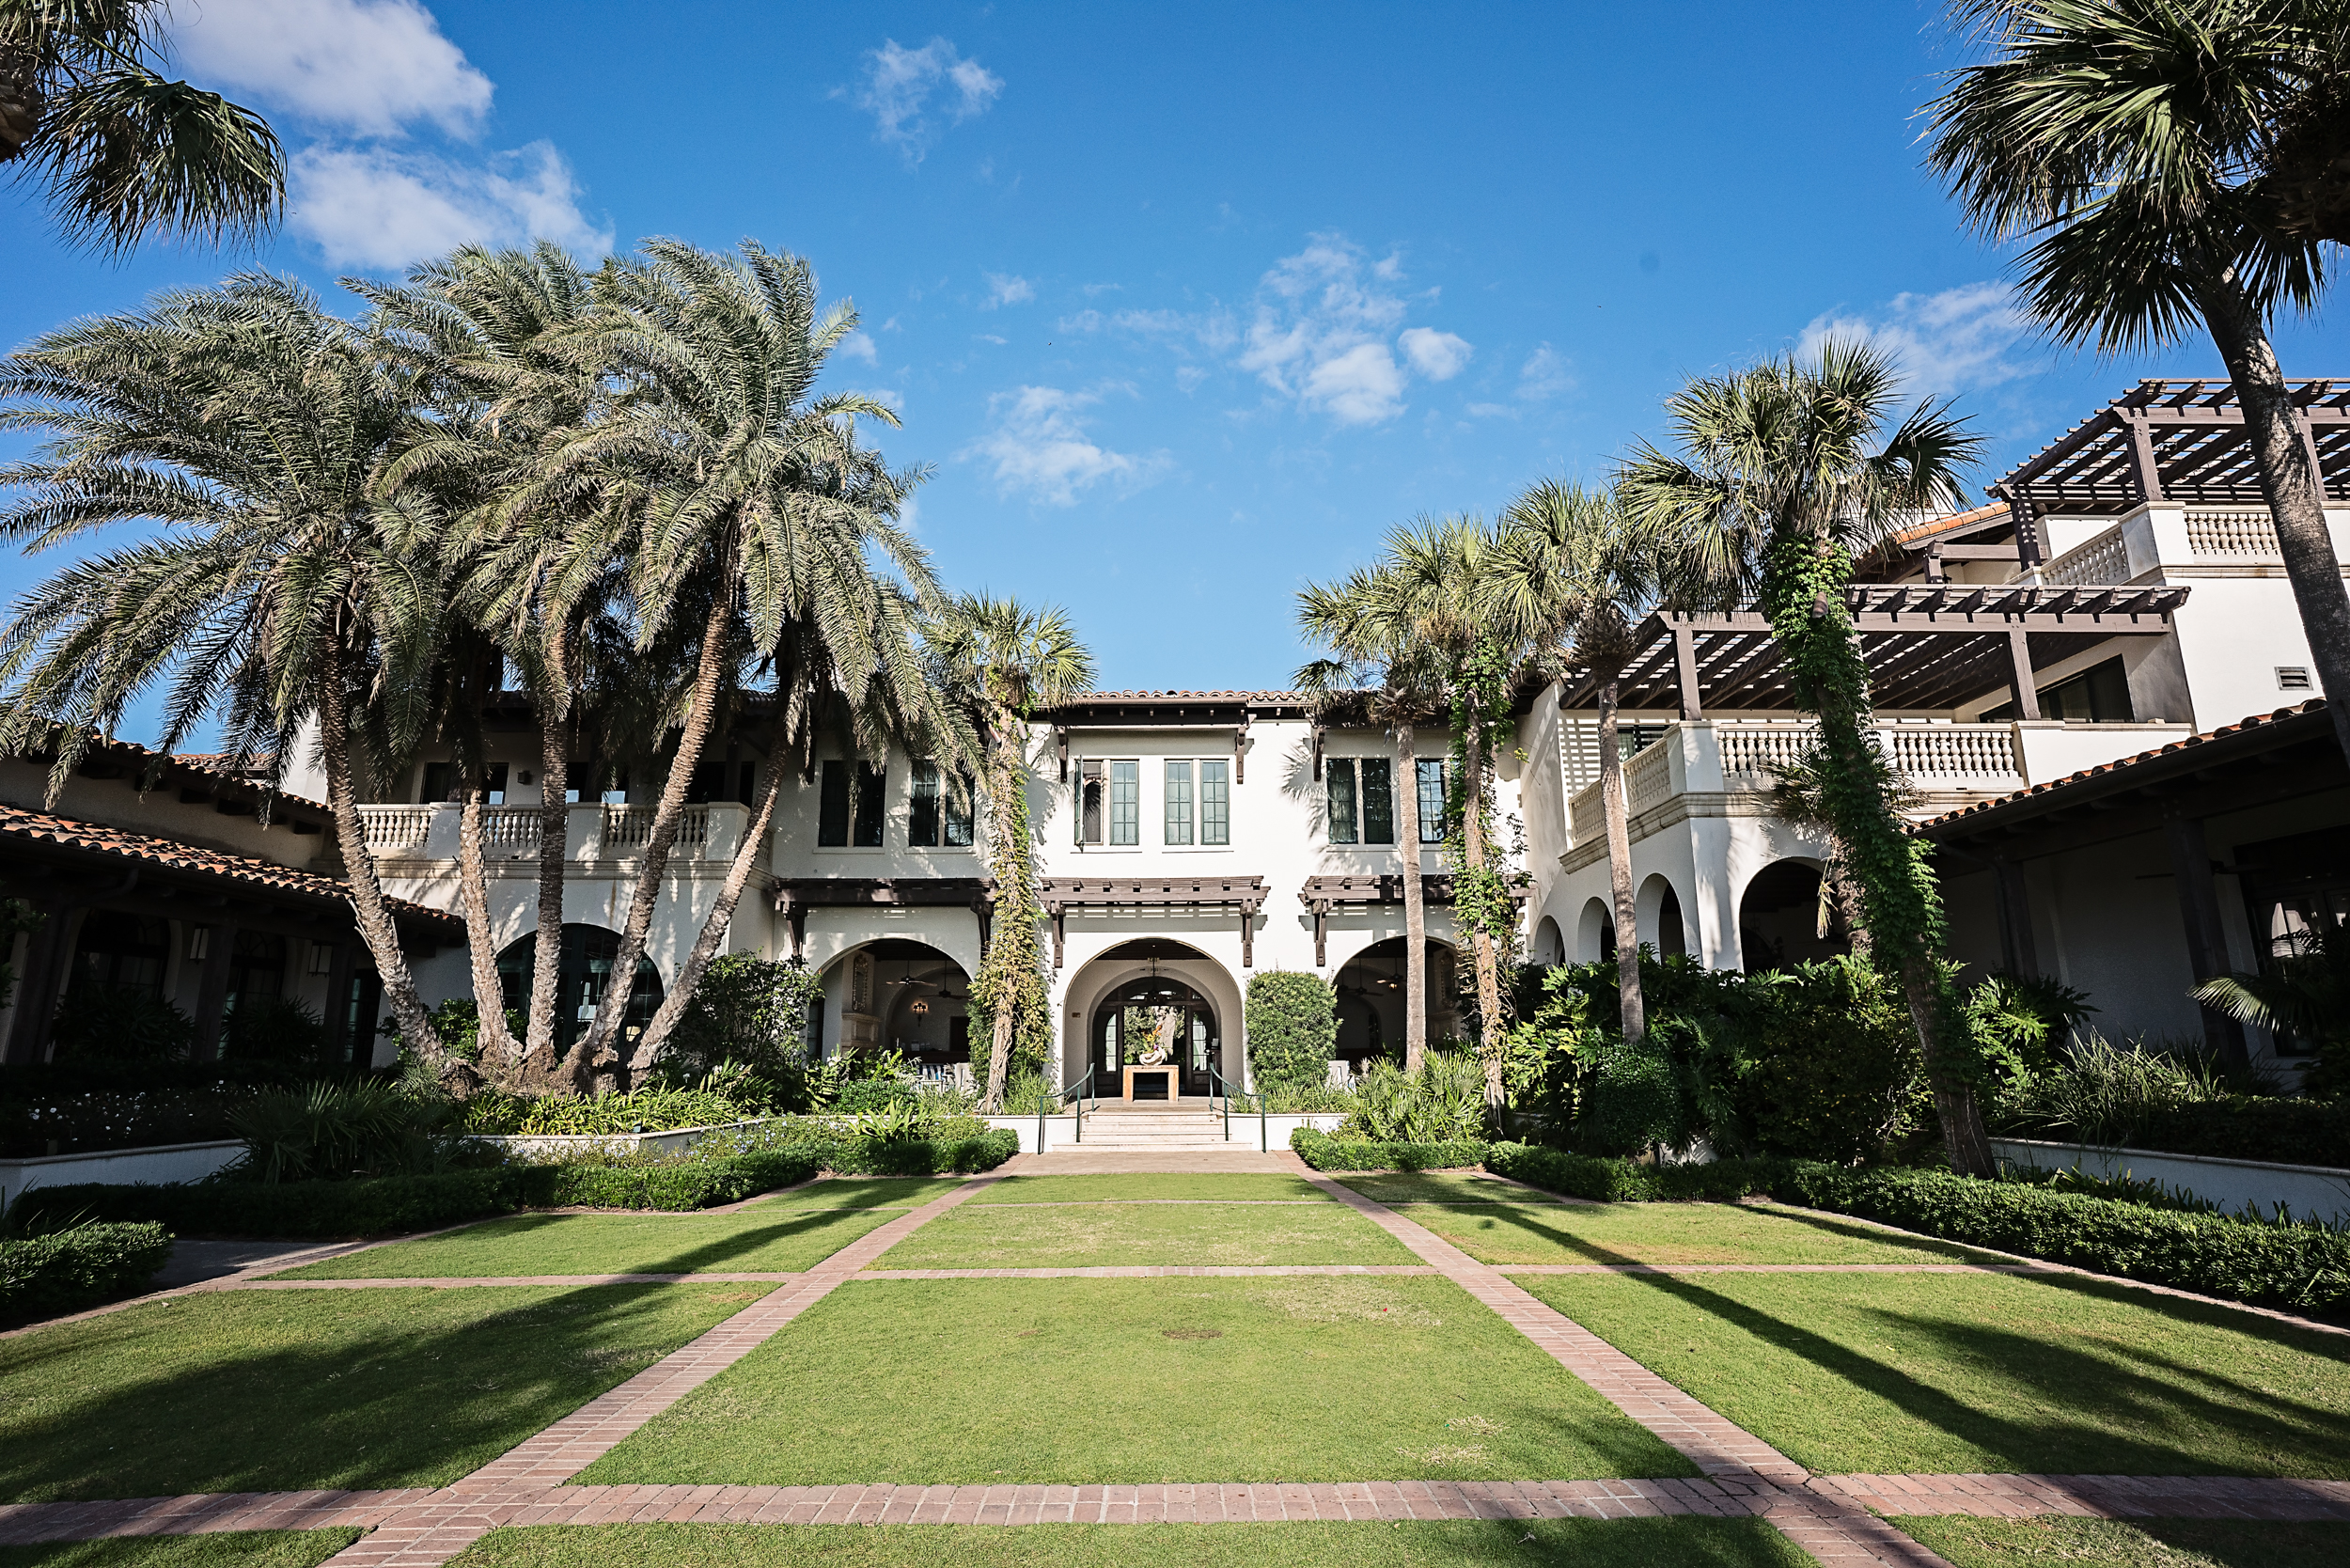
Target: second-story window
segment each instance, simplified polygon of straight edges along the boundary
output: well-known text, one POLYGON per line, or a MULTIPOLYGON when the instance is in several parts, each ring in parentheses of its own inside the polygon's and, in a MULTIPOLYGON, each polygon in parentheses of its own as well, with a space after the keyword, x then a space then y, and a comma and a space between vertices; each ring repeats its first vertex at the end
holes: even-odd
POLYGON ((850 762, 827 760, 821 769, 818 843, 820 847, 881 847, 882 841, 885 775, 869 762, 856 761, 853 776, 850 762))
POLYGON ((973 841, 973 809, 970 778, 964 776, 958 792, 934 761, 916 761, 913 766, 908 843, 920 847, 969 847, 973 841))
POLYGON ((1355 760, 1332 757, 1324 760, 1328 842, 1338 845, 1355 845, 1359 840, 1357 785, 1355 760))
POLYGON ((1221 846, 1230 844, 1230 762, 1222 760, 1209 760, 1199 762, 1198 842, 1204 846, 1221 846))
POLYGON ((1333 758, 1324 760, 1329 842, 1341 845, 1390 845, 1395 841, 1392 765, 1387 758, 1333 758))
POLYGON ((1445 764, 1442 760, 1419 760, 1416 762, 1420 841, 1424 844, 1441 843, 1446 837, 1447 799, 1445 764))
POLYGON ((1139 761, 1128 760, 1110 761, 1109 766, 1109 843, 1113 846, 1132 846, 1139 843, 1139 761))
POLYGON ((1104 809, 1104 764, 1097 760, 1080 760, 1077 765, 1076 841, 1079 845, 1103 843, 1104 809))
POLYGON ((1364 758, 1359 760, 1359 779, 1363 832, 1362 841, 1368 845, 1391 845, 1395 842, 1394 808, 1391 761, 1385 758, 1364 758))
MULTIPOLYGON (((419 798, 421 804, 436 804, 457 799, 462 804, 462 784, 453 762, 429 762, 424 764, 419 798)), ((505 804, 508 782, 508 765, 504 763, 489 764, 485 805, 497 806, 505 804)))
POLYGON ((1188 846, 1195 842, 1193 764, 1190 760, 1171 760, 1165 761, 1164 809, 1164 842, 1168 845, 1188 846))

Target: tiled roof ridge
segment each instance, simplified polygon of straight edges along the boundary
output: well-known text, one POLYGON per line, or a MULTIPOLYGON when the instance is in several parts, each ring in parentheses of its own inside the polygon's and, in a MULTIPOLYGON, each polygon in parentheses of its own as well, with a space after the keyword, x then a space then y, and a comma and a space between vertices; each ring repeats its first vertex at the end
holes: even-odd
MULTIPOLYGON (((50 841, 60 845, 149 861, 177 869, 209 873, 287 891, 348 902, 351 891, 348 883, 315 872, 227 851, 214 850, 169 839, 0 803, 0 836, 50 841)), ((387 896, 384 903, 398 914, 446 921, 458 918, 446 912, 387 896)))
POLYGON ((1304 694, 1292 690, 1241 690, 1131 689, 1084 692, 1068 698, 1063 707, 1099 701, 1129 699, 1206 699, 1268 701, 1296 701, 1304 699, 1304 694))
POLYGON ((2246 732, 2326 710, 2326 698, 2318 698, 2264 713, 2256 713, 2213 730, 2189 734, 2140 753, 2089 767, 1994 798, 1977 802, 1916 824, 1915 832, 1957 822, 1998 807, 2203 745, 2208 745, 2229 735, 2246 732))
POLYGON ((1966 510, 1933 518, 1896 534, 1895 542, 1905 545, 1984 521, 1992 516, 2008 512, 2011 505, 2003 500, 1995 499, 1985 504, 1966 510))

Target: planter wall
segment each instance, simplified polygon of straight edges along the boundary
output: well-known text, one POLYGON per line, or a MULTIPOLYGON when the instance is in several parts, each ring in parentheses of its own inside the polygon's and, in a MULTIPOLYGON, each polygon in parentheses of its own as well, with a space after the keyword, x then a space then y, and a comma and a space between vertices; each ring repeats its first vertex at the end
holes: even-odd
MULTIPOLYGON (((1277 1113, 1264 1117, 1261 1130, 1257 1114, 1235 1111, 1231 1118, 1230 1145, 1234 1148, 1258 1149, 1261 1131, 1267 1148, 1277 1152, 1288 1148, 1290 1134, 1304 1125, 1326 1132, 1333 1130, 1344 1120, 1342 1113, 1277 1113)), ((1045 1151, 1084 1147, 1076 1133, 1074 1118, 1065 1113, 1043 1118, 1045 1151)), ((991 1127, 1012 1131, 1019 1137, 1021 1152, 1035 1153, 1040 1120, 1033 1114, 1026 1116, 997 1116, 982 1118, 991 1127)), ((1107 1103, 1114 1109, 1118 1102, 1107 1103)))
POLYGON ((2008 1138, 1992 1138, 1993 1152, 2004 1163, 2047 1169, 2077 1169, 2105 1181, 2125 1175, 2135 1180, 2155 1182, 2217 1203, 2225 1212, 2238 1213, 2248 1206, 2274 1219, 2281 1206, 2296 1218, 2316 1218, 2339 1225, 2350 1223, 2350 1169, 2264 1163, 2122 1148, 2108 1148, 2008 1138))
POLYGON ((477 1141, 504 1149, 509 1157, 531 1162, 563 1161, 581 1153, 604 1153, 623 1155, 637 1152, 653 1152, 665 1155, 682 1154, 713 1133, 762 1124, 765 1119, 753 1119, 734 1122, 636 1134, 551 1135, 512 1135, 480 1136, 477 1141))
POLYGON ((236 1160, 245 1152, 243 1141, 232 1139, 109 1151, 98 1151, 0 1160, 0 1212, 22 1193, 34 1187, 96 1184, 111 1184, 184 1183, 203 1180, 236 1160))

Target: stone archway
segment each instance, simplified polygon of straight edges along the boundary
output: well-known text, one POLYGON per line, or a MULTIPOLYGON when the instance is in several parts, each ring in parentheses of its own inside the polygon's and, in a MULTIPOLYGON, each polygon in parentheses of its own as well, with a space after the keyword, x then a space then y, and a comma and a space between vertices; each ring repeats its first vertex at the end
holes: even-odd
POLYGON ((1852 940, 1841 911, 1831 892, 1824 889, 1820 862, 1807 857, 1793 857, 1772 862, 1748 881, 1738 902, 1742 963, 1747 973, 1760 973, 1850 952, 1852 940))
MULTIPOLYGON (((1242 987, 1219 962, 1186 942, 1167 937, 1141 937, 1119 943, 1076 967, 1064 989, 1059 1073, 1064 1087, 1093 1072, 1099 1077, 1108 1065, 1104 1051, 1115 1041, 1122 1067, 1129 1040, 1124 1013, 1129 1001, 1141 1008, 1173 1008, 1185 1015, 1177 1033, 1187 1063, 1204 1049, 1206 1061, 1226 1083, 1243 1088, 1246 1074, 1242 987), (1178 990, 1174 997, 1154 995, 1160 989, 1178 990)), ((1187 1073, 1182 1093, 1192 1094, 1205 1074, 1197 1066, 1187 1073)), ((1122 1083, 1114 1090, 1104 1078, 1101 1092, 1122 1092, 1122 1083)))
MULTIPOLYGON (((1369 946, 1338 971, 1335 980, 1339 1030, 1333 1059, 1345 1059, 1351 1072, 1383 1057, 1401 1061, 1405 1035, 1407 938, 1394 937, 1369 946)), ((1431 1044, 1459 1030, 1454 1005, 1457 954, 1450 945, 1430 938, 1425 945, 1427 986, 1425 1003, 1427 1035, 1431 1044)))
POLYGON ((1643 942, 1653 943, 1659 957, 1684 956, 1689 950, 1687 930, 1679 895, 1671 880, 1659 872, 1645 879, 1636 896, 1636 913, 1643 942))
POLYGON ((1577 920, 1576 954, 1579 962, 1606 961, 1614 958, 1616 948, 1612 914, 1608 902, 1593 896, 1585 902, 1577 920))
POLYGON ((1532 962, 1545 965, 1556 965, 1566 962, 1566 948, 1557 921, 1545 915, 1537 924, 1528 948, 1528 957, 1532 962))
POLYGON ((839 1008, 840 1034, 836 1048, 854 1055, 899 1051, 918 1070, 952 1077, 957 1064, 968 1064, 979 1077, 985 1075, 985 1048, 974 1065, 968 1007, 970 977, 954 956, 917 939, 889 937, 863 943, 827 965, 827 991, 834 974, 844 978, 839 1008))
MULTIPOLYGON (((620 940, 619 933, 599 925, 567 922, 563 925, 555 1013, 557 1056, 568 1052, 586 1032, 605 993, 620 940)), ((537 933, 527 932, 499 952, 496 963, 504 1005, 509 1010, 527 1009, 535 971, 537 933)), ((634 1041, 650 1022, 665 997, 665 985, 658 968, 649 957, 640 956, 620 1030, 622 1043, 634 1041)))

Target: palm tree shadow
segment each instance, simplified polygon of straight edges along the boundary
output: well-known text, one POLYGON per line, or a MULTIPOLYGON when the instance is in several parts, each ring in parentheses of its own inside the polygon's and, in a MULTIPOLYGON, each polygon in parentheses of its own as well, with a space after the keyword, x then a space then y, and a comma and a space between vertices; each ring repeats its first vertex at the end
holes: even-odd
MULTIPOLYGON (((731 1232, 631 1272, 691 1274, 700 1272, 725 1272, 723 1265, 765 1248, 824 1229, 850 1215, 867 1215, 877 1212, 872 1208, 806 1211, 786 1221, 731 1232)), ((859 1230, 855 1235, 844 1236, 838 1246, 798 1266, 806 1268, 869 1232, 859 1230)))

